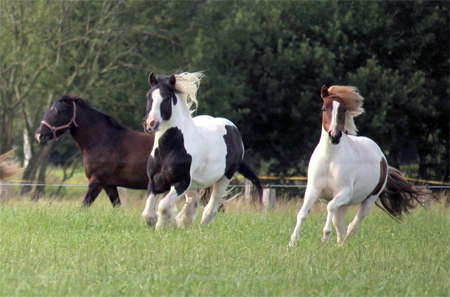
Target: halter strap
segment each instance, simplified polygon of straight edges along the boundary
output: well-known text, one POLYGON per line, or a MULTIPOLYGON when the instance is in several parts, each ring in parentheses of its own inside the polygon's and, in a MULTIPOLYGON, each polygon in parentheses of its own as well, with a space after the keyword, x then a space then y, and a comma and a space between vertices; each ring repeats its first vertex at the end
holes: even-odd
POLYGON ((53 133, 53 138, 56 142, 57 141, 63 136, 61 135, 60 137, 56 137, 56 131, 71 127, 72 123, 77 127, 78 127, 78 124, 76 122, 76 105, 74 101, 72 101, 74 109, 73 110, 73 115, 69 123, 58 127, 52 126, 44 120, 40 122, 49 128, 53 133))

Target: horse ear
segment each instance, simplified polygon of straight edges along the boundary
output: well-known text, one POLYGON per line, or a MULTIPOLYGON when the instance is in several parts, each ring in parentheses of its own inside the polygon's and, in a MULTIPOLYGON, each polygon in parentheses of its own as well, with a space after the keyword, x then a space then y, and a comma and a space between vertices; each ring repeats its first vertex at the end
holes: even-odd
POLYGON ((326 85, 323 85, 321 91, 321 97, 324 98, 328 96, 329 96, 328 87, 327 89, 326 85))
POLYGON ((175 87, 176 79, 174 75, 172 74, 169 79, 169 84, 174 87, 175 87))
POLYGON ((153 72, 152 72, 149 74, 148 81, 151 87, 156 86, 154 85, 158 84, 158 82, 153 72))

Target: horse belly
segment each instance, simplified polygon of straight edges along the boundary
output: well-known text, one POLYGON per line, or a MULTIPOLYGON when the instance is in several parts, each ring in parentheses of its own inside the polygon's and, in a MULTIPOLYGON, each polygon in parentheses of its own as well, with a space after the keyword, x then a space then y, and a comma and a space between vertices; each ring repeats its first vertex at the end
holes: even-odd
POLYGON ((190 189, 198 189, 208 187, 216 182, 225 175, 227 149, 224 137, 226 135, 227 131, 223 123, 232 124, 232 123, 224 119, 213 118, 206 116, 201 116, 194 118, 196 126, 199 128, 199 135, 192 141, 187 141, 186 146, 188 151, 192 157, 191 177, 192 179, 190 189))
POLYGON ((210 156, 201 160, 195 168, 193 168, 191 176, 192 178, 191 189, 198 189, 208 187, 216 182, 224 176, 226 164, 225 163, 225 157, 210 154, 210 156))
POLYGON ((380 181, 380 173, 379 169, 376 164, 373 164, 369 166, 362 166, 362 168, 356 176, 355 182, 354 184, 353 191, 352 204, 357 204, 362 202, 366 200, 377 186, 380 181))

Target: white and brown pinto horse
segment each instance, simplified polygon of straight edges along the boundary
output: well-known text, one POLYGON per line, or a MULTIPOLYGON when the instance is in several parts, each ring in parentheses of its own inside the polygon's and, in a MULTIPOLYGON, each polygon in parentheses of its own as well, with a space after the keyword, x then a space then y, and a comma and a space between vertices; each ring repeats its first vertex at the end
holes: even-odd
POLYGON ((177 227, 183 227, 191 224, 195 217, 198 198, 197 190, 213 185, 213 190, 209 203, 205 206, 201 223, 206 224, 213 220, 217 212, 217 208, 234 174, 239 172, 252 181, 260 192, 261 198, 262 189, 258 178, 249 167, 242 162, 244 149, 240 133, 234 124, 227 119, 204 116, 191 117, 191 104, 197 105, 196 95, 203 73, 184 73, 168 76, 161 76, 155 77, 152 72, 149 77, 151 88, 147 94, 147 108, 146 115, 143 121, 144 131, 155 134, 155 142, 147 166, 147 173, 149 178, 148 197, 145 208, 142 214, 144 220, 158 229, 174 221, 172 205, 178 199, 186 193, 186 204, 176 218, 177 227))
POLYGON ((323 233, 322 243, 325 243, 330 240, 333 222, 337 235, 337 241, 340 243, 350 238, 358 229, 361 222, 379 197, 385 210, 394 218, 402 219, 402 213, 407 213, 419 203, 423 193, 406 181, 398 170, 388 166, 386 159, 378 145, 369 138, 356 136, 357 131, 353 118, 364 112, 362 108, 363 99, 354 87, 342 86, 333 86, 329 88, 323 86, 321 92, 323 100, 322 132, 320 140, 311 157, 308 169, 308 180, 303 204, 297 216, 297 223, 291 237, 290 246, 294 246, 299 238, 299 231, 311 208, 318 199, 328 202, 327 209, 328 213, 323 233), (346 229, 345 214, 349 205, 361 204, 359 209, 354 219, 346 229))

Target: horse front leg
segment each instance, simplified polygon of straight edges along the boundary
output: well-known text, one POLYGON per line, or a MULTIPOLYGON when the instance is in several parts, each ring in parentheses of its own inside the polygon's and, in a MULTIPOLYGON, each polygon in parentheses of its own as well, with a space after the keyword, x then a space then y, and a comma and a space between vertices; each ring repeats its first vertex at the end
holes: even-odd
POLYGON ((102 184, 97 180, 95 179, 91 179, 88 186, 88 190, 83 201, 82 206, 85 207, 90 207, 95 200, 96 199, 103 188, 102 184))
POLYGON ((337 235, 337 240, 338 244, 343 242, 347 232, 345 220, 345 217, 348 206, 342 206, 337 209, 337 210, 335 214, 332 219, 333 224, 335 227, 337 235))
POLYGON ((344 205, 347 205, 352 195, 352 191, 350 190, 342 190, 328 203, 327 208, 328 213, 327 214, 326 224, 325 225, 323 231, 322 243, 325 244, 331 239, 332 223, 333 218, 335 214, 339 208, 340 207, 344 205))
POLYGON ((163 194, 154 194, 153 192, 149 191, 146 203, 144 210, 142 214, 142 217, 144 220, 148 225, 153 226, 156 224, 158 217, 155 211, 157 203, 158 203, 163 194))
POLYGON ((158 219, 156 225, 156 230, 160 230, 167 226, 166 225, 174 223, 173 205, 175 201, 179 199, 184 193, 185 192, 178 194, 176 188, 175 190, 175 186, 172 186, 168 194, 162 199, 161 200, 158 206, 158 219))
POLYGON ((316 190, 315 188, 311 187, 307 187, 305 193, 303 205, 297 215, 297 220, 296 225, 293 232, 291 236, 291 239, 288 245, 288 247, 292 247, 296 245, 299 238, 299 233, 302 225, 306 219, 312 207, 315 202, 319 197, 321 190, 316 190))
POLYGON ((108 187, 104 187, 104 189, 108 196, 114 208, 121 205, 121 203, 118 192, 117 187, 113 186, 106 186, 108 187))

